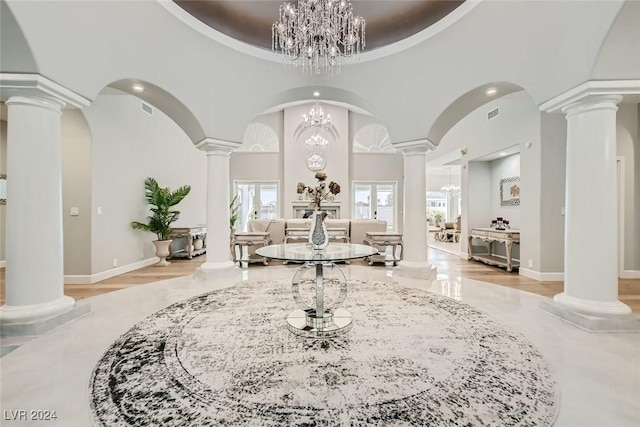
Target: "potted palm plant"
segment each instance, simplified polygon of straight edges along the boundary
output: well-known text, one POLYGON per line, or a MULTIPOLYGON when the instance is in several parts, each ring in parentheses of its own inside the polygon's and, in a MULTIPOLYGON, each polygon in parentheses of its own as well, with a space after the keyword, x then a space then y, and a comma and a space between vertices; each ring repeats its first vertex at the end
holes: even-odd
POLYGON ((151 207, 152 214, 147 217, 147 222, 145 223, 135 221, 131 222, 131 226, 135 229, 151 232, 156 234, 158 240, 152 241, 156 247, 156 255, 161 259, 155 266, 165 266, 171 264, 165 259, 170 255, 169 246, 172 241, 170 237, 172 231, 171 224, 179 218, 180 212, 171 208, 179 203, 189 194, 191 187, 187 185, 180 187, 174 191, 164 187, 160 187, 158 183, 154 178, 148 177, 145 181, 145 197, 147 202, 151 207))

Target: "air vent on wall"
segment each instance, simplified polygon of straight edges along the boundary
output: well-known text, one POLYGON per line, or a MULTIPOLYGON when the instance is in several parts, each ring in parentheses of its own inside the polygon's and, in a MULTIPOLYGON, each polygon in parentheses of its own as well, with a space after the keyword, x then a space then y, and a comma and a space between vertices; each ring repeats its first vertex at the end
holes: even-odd
POLYGON ((498 107, 493 110, 490 111, 487 116, 487 119, 490 120, 493 118, 497 117, 499 114, 499 107, 498 107))
POLYGON ((142 110, 149 114, 149 115, 153 115, 153 108, 149 105, 142 102, 142 110))

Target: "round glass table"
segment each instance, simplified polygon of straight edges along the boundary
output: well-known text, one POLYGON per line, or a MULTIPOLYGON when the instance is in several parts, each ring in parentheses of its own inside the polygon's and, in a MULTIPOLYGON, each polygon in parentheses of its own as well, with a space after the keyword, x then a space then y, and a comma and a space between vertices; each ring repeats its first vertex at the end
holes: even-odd
POLYGON ((313 249, 310 243, 296 243, 265 246, 256 250, 258 255, 266 258, 305 263, 296 272, 292 281, 292 292, 294 300, 299 308, 287 316, 287 324, 288 330, 297 335, 315 338, 324 338, 344 333, 350 330, 352 326, 352 315, 340 307, 346 298, 347 292, 347 284, 345 276, 335 263, 341 261, 364 258, 377 254, 378 250, 374 247, 359 244, 341 243, 330 243, 326 248, 319 250, 313 249), (334 277, 327 282, 337 284, 337 295, 330 301, 325 300, 325 276, 329 271, 334 277), (314 294, 309 298, 301 292, 301 287, 313 281, 314 294), (305 278, 313 269, 316 274, 311 278, 305 278))

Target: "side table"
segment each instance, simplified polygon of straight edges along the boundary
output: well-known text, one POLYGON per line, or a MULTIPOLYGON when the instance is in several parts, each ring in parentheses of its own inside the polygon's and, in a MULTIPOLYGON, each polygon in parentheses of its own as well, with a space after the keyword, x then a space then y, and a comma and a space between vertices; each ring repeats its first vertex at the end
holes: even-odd
POLYGON ((393 261, 393 265, 397 265, 397 262, 402 260, 403 248, 402 234, 395 232, 366 232, 364 243, 366 244, 375 247, 379 250, 379 253, 368 258, 369 265, 373 265, 374 262, 382 262, 393 261), (388 246, 392 246, 392 258, 387 260, 386 251, 388 246))

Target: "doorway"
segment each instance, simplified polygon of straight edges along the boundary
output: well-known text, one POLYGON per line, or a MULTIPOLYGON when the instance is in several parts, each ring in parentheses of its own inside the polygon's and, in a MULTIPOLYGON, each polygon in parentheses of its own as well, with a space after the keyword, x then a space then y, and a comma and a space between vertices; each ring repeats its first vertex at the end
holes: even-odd
POLYGON ((236 231, 247 231, 248 222, 252 219, 277 219, 280 211, 280 185, 278 181, 234 181, 234 195, 237 195, 238 211, 239 217, 236 226, 236 231))
POLYGON ((353 200, 352 202, 354 219, 378 219, 387 221, 387 231, 396 231, 395 219, 397 216, 396 210, 397 200, 397 182, 354 182, 353 185, 353 200))

